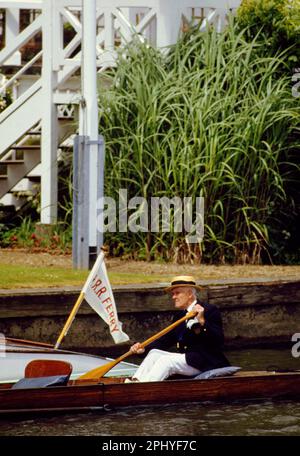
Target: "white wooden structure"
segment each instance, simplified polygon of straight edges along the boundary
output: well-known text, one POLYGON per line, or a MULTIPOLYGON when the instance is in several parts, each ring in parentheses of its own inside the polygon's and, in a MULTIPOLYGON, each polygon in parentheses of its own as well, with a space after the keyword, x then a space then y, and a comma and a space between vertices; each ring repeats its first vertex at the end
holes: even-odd
POLYGON ((241 0, 32 0, 0 0, 0 11, 5 14, 5 37, 4 46, 0 52, 0 73, 6 73, 6 79, 0 77, 0 94, 9 88, 13 91, 14 102, 0 114, 0 197, 3 204, 18 204, 13 195, 16 189, 31 189, 33 180, 40 176, 41 180, 41 223, 50 224, 56 222, 57 212, 57 155, 62 140, 76 130, 73 121, 67 130, 62 127, 76 106, 80 109, 79 124, 79 134, 95 136, 97 128, 96 81, 96 69, 100 73, 115 63, 117 47, 129 42, 136 33, 143 40, 147 40, 153 45, 161 48, 176 42, 178 35, 191 20, 201 21, 203 29, 209 24, 214 24, 220 31, 224 26, 229 9, 236 9, 241 0), (23 61, 24 46, 41 33, 43 47, 35 52, 27 62, 23 61), (31 10, 31 21, 24 29, 20 30, 20 19, 25 10, 31 10), (66 42, 64 35, 66 28, 72 29, 73 37, 66 42), (43 66, 39 75, 33 70, 39 62, 43 66), (33 140, 41 134, 40 144, 33 140), (80 68, 86 69, 80 76, 80 68))

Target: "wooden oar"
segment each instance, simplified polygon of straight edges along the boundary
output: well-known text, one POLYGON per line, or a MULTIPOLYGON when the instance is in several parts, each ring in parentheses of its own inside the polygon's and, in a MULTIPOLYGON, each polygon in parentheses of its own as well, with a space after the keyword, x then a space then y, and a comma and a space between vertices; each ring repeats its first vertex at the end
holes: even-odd
MULTIPOLYGON (((134 354, 130 349, 129 351, 122 355, 118 358, 102 366, 95 368, 81 376, 80 376, 78 380, 99 380, 116 365, 122 361, 129 356, 134 354)), ((164 335, 186 320, 195 316, 198 312, 193 311, 188 313, 183 317, 151 337, 145 341, 141 343, 141 347, 143 348, 164 335)))

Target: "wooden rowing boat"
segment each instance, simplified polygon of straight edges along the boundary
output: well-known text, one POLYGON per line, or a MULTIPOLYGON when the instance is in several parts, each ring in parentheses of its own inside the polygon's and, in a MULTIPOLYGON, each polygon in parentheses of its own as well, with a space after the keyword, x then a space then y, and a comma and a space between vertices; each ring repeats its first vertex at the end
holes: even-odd
POLYGON ((69 412, 88 411, 96 408, 117 407, 188 402, 221 401, 291 398, 300 398, 300 371, 288 372, 240 371, 231 376, 227 376, 202 380, 190 379, 177 379, 160 382, 138 383, 124 383, 124 378, 104 378, 99 382, 83 380, 70 380, 67 386, 59 386, 48 388, 12 389, 12 384, 10 383, 0 385, 0 414, 32 412, 44 413, 50 411, 54 412, 63 411, 69 412))

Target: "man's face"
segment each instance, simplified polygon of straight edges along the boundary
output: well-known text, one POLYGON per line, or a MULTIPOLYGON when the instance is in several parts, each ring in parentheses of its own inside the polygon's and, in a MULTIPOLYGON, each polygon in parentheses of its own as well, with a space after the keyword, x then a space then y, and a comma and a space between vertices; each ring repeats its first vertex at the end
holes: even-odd
POLYGON ((195 299, 191 288, 181 287, 176 287, 171 291, 171 295, 175 305, 175 308, 185 310, 195 299))

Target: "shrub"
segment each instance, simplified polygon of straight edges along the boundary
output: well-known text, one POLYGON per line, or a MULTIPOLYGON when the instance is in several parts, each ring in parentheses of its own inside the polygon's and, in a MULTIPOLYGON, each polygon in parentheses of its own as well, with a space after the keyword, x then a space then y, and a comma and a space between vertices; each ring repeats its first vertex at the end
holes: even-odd
POLYGON ((300 62, 300 0, 243 0, 237 14, 237 22, 241 29, 247 27, 247 31, 246 35, 250 41, 258 37, 264 43, 264 47, 260 49, 260 52, 267 56, 273 56, 284 50, 287 50, 284 63, 286 68, 290 71, 294 69, 300 62))

